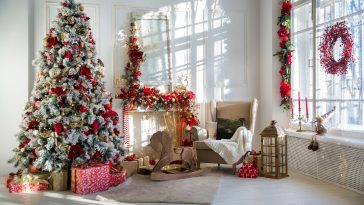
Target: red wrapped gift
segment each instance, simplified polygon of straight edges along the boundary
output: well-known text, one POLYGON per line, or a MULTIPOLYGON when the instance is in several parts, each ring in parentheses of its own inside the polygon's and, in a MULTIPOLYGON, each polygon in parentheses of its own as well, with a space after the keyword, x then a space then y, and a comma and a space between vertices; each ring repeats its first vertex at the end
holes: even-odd
POLYGON ((9 190, 10 193, 17 192, 23 192, 40 191, 47 190, 48 188, 48 183, 46 180, 40 179, 32 179, 26 175, 21 177, 15 176, 16 177, 10 176, 6 177, 6 185, 9 190))
POLYGON ((110 186, 117 186, 122 183, 126 181, 127 175, 127 171, 123 169, 121 168, 123 167, 118 167, 114 166, 116 167, 112 167, 110 171, 110 186))
POLYGON ((257 168, 252 165, 254 164, 248 163, 244 163, 244 165, 239 169, 238 176, 242 178, 257 178, 258 174, 258 170, 257 168))
POLYGON ((78 194, 86 194, 104 191, 108 190, 110 181, 110 166, 106 164, 96 163, 88 163, 90 164, 79 165, 81 166, 72 167, 71 172, 71 191, 78 194))

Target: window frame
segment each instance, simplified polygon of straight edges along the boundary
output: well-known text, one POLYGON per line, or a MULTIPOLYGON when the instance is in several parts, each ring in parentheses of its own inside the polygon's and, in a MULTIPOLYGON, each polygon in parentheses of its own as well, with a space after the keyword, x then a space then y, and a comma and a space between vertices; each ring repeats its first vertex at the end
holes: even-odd
MULTIPOLYGON (((293 40, 295 36, 307 32, 312 31, 312 55, 309 60, 311 69, 312 67, 312 90, 309 91, 312 92, 312 98, 308 98, 308 102, 312 102, 312 109, 310 114, 317 116, 317 102, 336 102, 340 103, 347 102, 360 102, 364 103, 364 99, 339 99, 337 98, 333 99, 329 98, 323 99, 317 99, 317 71, 318 67, 317 44, 317 33, 319 32, 317 28, 320 28, 333 23, 357 16, 362 15, 364 19, 364 9, 352 13, 338 18, 333 18, 327 21, 317 24, 317 0, 297 0, 292 3, 292 13, 296 9, 300 8, 306 5, 311 3, 311 25, 301 30, 295 31, 294 15, 291 16, 291 39, 293 40)), ((364 133, 364 125, 363 129, 359 129, 339 128, 330 128, 330 131, 335 134, 356 137, 362 137, 364 133)), ((298 102, 298 100, 292 96, 293 102, 298 102)), ((339 113, 342 110, 339 108, 339 113)), ((293 79, 290 80, 293 82, 293 79)), ((302 104, 302 97, 301 102, 302 104)))

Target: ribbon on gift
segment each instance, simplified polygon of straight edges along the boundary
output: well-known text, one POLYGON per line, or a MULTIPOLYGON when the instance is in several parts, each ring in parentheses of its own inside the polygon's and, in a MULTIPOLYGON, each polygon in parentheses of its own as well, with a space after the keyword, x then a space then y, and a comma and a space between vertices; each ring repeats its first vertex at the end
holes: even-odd
POLYGON ((19 175, 15 175, 13 179, 15 183, 20 184, 25 183, 29 183, 33 185, 45 184, 49 184, 48 180, 46 179, 44 179, 44 175, 26 174, 20 176, 19 175))
POLYGON ((99 161, 90 161, 84 164, 75 165, 72 167, 77 168, 84 169, 88 168, 93 167, 103 166, 104 164, 99 161))
POLYGON ((111 167, 110 168, 110 173, 118 173, 123 171, 124 170, 122 166, 113 166, 111 167))
POLYGON ((20 177, 21 177, 21 176, 23 172, 23 171, 24 170, 20 169, 15 173, 11 172, 7 178, 6 179, 6 187, 9 188, 9 184, 13 181, 15 176, 20 177))

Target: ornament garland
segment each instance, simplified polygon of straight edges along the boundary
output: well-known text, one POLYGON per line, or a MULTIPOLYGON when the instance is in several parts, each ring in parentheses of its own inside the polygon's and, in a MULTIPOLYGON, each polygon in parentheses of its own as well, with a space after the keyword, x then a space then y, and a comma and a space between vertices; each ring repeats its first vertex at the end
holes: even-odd
POLYGON ((291 103, 291 70, 292 58, 293 46, 291 42, 290 32, 291 24, 291 13, 292 5, 291 0, 282 0, 281 5, 282 3, 281 10, 281 15, 278 19, 278 24, 280 28, 277 33, 279 37, 280 41, 279 45, 281 50, 274 55, 279 56, 279 60, 281 64, 281 69, 280 67, 279 73, 281 77, 280 87, 281 103, 280 105, 282 106, 284 110, 290 110, 291 106, 290 101, 291 103))
POLYGON ((350 61, 354 59, 352 52, 353 48, 353 40, 351 35, 344 21, 335 24, 326 28, 319 48, 320 54, 320 62, 324 69, 327 74, 338 74, 340 75, 347 74, 347 67, 350 61), (335 44, 341 38, 341 42, 340 46, 344 48, 343 49, 340 60, 336 61, 333 55, 333 48, 335 44))
POLYGON ((186 89, 188 88, 178 86, 170 93, 161 93, 158 89, 140 85, 140 78, 141 74, 140 66, 145 60, 146 56, 139 44, 139 40, 137 34, 137 27, 134 20, 130 25, 130 35, 127 44, 129 61, 125 67, 126 86, 122 88, 120 94, 116 97, 123 100, 123 106, 128 108, 130 110, 137 106, 147 109, 156 111, 161 110, 169 110, 174 109, 180 112, 182 120, 187 124, 185 125, 193 126, 199 123, 197 116, 198 116, 196 100, 196 96, 194 92, 186 89))

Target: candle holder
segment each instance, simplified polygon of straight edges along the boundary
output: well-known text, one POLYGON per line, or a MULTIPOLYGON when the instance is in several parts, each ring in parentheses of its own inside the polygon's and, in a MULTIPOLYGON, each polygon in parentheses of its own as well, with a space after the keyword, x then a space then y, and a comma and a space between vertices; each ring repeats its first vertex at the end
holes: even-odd
POLYGON ((303 114, 302 116, 301 113, 301 108, 297 109, 299 110, 298 118, 299 124, 299 129, 295 132, 303 132, 302 127, 303 114))

